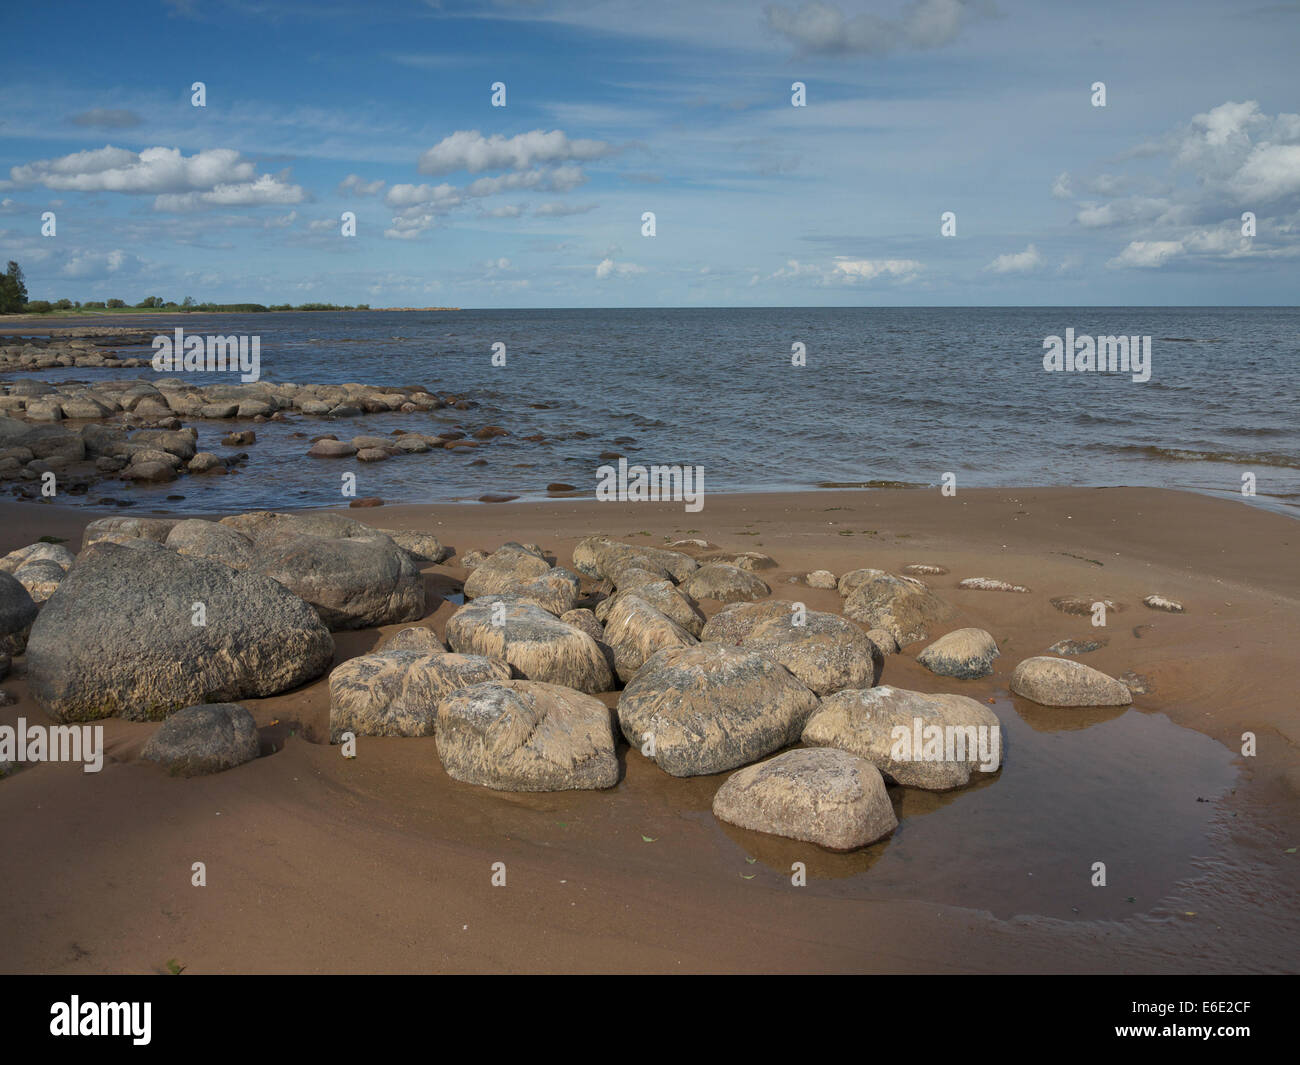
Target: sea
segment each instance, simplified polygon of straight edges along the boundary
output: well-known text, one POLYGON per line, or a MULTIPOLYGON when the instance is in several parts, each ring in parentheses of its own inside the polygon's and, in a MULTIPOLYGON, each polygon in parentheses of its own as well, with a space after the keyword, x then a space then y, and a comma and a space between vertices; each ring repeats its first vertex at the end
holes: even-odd
MULTIPOLYGON (((260 336, 262 379, 275 381, 417 385, 470 398, 474 408, 336 420, 302 416, 258 425, 239 476, 190 478, 154 488, 98 484, 82 501, 111 496, 188 512, 341 505, 341 473, 357 472, 357 494, 397 502, 472 501, 489 492, 538 501, 559 481, 590 497, 616 453, 633 465, 688 465, 702 471, 706 493, 865 487, 1094 486, 1117 485, 1185 488, 1300 514, 1300 308, 1034 308, 525 309, 393 312, 318 312, 150 318, 145 329, 260 336), (313 435, 387 435, 397 428, 428 433, 499 425, 510 433, 476 450, 433 451, 370 464, 305 457, 313 435), (1150 373, 1045 370, 1045 341, 1073 336, 1150 337, 1150 373)), ((153 371, 64 368, 29 375, 52 381, 156 376, 153 371)), ((225 452, 218 438, 242 423, 197 421, 200 448, 225 452)), ((197 383, 233 382, 235 374, 187 374, 197 383)), ((138 322, 106 317, 102 325, 138 322)))

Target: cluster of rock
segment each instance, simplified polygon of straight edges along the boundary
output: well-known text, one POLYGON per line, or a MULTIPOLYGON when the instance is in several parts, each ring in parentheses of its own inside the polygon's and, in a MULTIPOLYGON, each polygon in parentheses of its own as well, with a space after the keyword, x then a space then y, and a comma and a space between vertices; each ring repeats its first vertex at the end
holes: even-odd
MULTIPOLYGON (((767 556, 705 554, 624 543, 598 535, 575 545, 572 569, 557 565, 537 544, 510 543, 474 559, 463 586, 466 600, 446 622, 446 643, 422 624, 400 630, 376 651, 344 661, 329 674, 331 742, 361 737, 432 737, 444 770, 456 780, 505 791, 610 788, 618 782, 620 737, 671 776, 732 774, 715 793, 714 813, 729 823, 843 850, 864 846, 893 832, 898 820, 886 785, 942 790, 963 787, 1002 764, 997 715, 966 695, 916 692, 879 684, 888 654, 928 636, 953 610, 918 577, 870 569, 818 578, 843 596, 844 616, 775 600, 755 573, 767 556), (721 606, 706 621, 702 599, 721 606), (900 729, 917 741, 899 748, 900 729)), ((52 718, 70 723, 110 716, 164 720, 144 754, 183 776, 229 768, 258 756, 257 728, 238 700, 282 692, 322 674, 334 661, 331 631, 424 620, 428 612, 420 566, 446 560, 449 550, 428 534, 376 529, 342 516, 254 512, 211 521, 116 517, 90 523, 77 556, 55 544, 33 544, 0 559, 0 651, 25 655, 30 691, 52 718)), ((1126 684, 1070 659, 1042 656, 1021 661, 1011 677, 1013 693, 1049 706, 1118 706, 1132 701, 1126 684)), ((987 677, 999 652, 990 633, 965 627, 939 635, 917 658, 937 676, 987 677)))
POLYGON ((67 367, 107 367, 138 368, 149 364, 150 359, 134 356, 122 357, 117 347, 144 347, 150 345, 155 334, 119 327, 106 327, 98 329, 78 329, 75 335, 52 335, 48 338, 19 338, 0 345, 0 370, 36 370, 67 367))
POLYGON ((446 430, 438 434, 428 434, 399 430, 387 437, 360 435, 345 442, 332 433, 313 438, 312 445, 306 454, 313 458, 355 458, 359 461, 372 462, 406 454, 419 454, 435 449, 455 450, 478 448, 483 441, 507 435, 508 431, 498 426, 485 426, 473 432, 471 440, 464 430, 446 430))
POLYGON ((184 473, 227 473, 233 471, 249 457, 243 452, 225 456, 197 449, 197 432, 192 428, 167 428, 133 429, 120 425, 92 422, 73 428, 51 424, 34 424, 0 415, 0 478, 31 482, 33 495, 47 474, 54 474, 61 493, 84 494, 92 483, 106 477, 152 483, 172 481, 184 473))
MULTIPOLYGON (((286 413, 352 418, 367 413, 434 411, 448 405, 443 399, 418 386, 377 386, 358 384, 319 384, 275 383, 267 381, 221 383, 201 386, 184 377, 162 376, 152 379, 101 381, 91 385, 74 383, 54 384, 26 378, 6 383, 0 399, 0 410, 32 421, 55 422, 67 419, 103 419, 126 411, 145 418, 238 419, 267 420, 286 413)), ((459 399, 452 404, 464 410, 473 404, 459 399)))

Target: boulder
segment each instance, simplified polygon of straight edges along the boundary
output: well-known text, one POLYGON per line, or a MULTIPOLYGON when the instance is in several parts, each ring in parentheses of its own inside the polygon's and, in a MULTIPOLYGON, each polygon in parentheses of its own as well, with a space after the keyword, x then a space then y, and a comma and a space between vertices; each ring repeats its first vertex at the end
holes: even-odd
MULTIPOLYGON (((844 601, 844 614, 867 629, 882 628, 890 632, 901 647, 928 637, 928 627, 951 616, 951 608, 917 579, 882 573, 864 580, 853 588, 844 601)), ((846 578, 840 578, 842 588, 846 578)))
POLYGON ((583 631, 566 624, 540 607, 505 596, 486 596, 464 605, 447 621, 446 636, 452 649, 462 654, 478 654, 506 660, 523 678, 562 685, 587 693, 603 692, 611 689, 613 677, 605 656, 595 641, 583 631))
POLYGON ((826 570, 816 570, 807 574, 805 580, 809 587, 824 589, 836 589, 838 585, 837 578, 833 572, 826 570))
POLYGON ((1039 656, 1021 661, 1013 672, 1009 687, 1012 692, 1041 705, 1063 707, 1121 706, 1132 704, 1131 693, 1125 684, 1083 663, 1068 659, 1039 656))
POLYGON ((670 581, 662 578, 643 583, 631 590, 621 589, 612 596, 598 603, 595 615, 598 620, 605 622, 614 606, 625 596, 633 595, 654 607, 692 635, 698 637, 704 628, 705 619, 694 599, 670 581))
POLYGON ((612 579, 607 570, 632 563, 680 583, 698 568, 696 560, 680 552, 614 541, 603 535, 585 539, 575 546, 573 554, 574 568, 585 575, 599 579, 612 579))
POLYGON ((420 627, 408 627, 398 631, 383 642, 381 649, 385 651, 419 651, 425 654, 446 652, 447 648, 432 629, 420 627))
POLYGON ((729 564, 717 562, 705 564, 689 576, 683 584, 683 590, 696 599, 712 599, 727 603, 756 600, 771 594, 771 589, 764 581, 745 570, 729 564))
MULTIPOLYGON (((477 598, 488 595, 512 594, 516 588, 550 572, 551 566, 543 559, 515 544, 508 544, 503 546, 476 567, 471 575, 465 580, 464 589, 467 598, 477 598)), ((570 603, 565 609, 572 609, 574 604, 570 603)))
POLYGON ((837 586, 838 591, 841 597, 846 599, 858 588, 868 582, 880 577, 887 576, 886 571, 872 568, 860 568, 845 573, 839 579, 837 586))
POLYGON ((878 682, 883 667, 884 655, 860 627, 835 614, 806 610, 800 615, 787 614, 762 622, 739 641, 741 647, 760 652, 783 666, 807 687, 820 696, 847 688, 869 688, 878 682))
POLYGON ((256 759, 260 750, 258 728, 252 715, 244 706, 234 703, 210 703, 190 706, 178 710, 159 726, 142 749, 141 757, 160 764, 175 776, 191 777, 223 771, 256 759))
POLYGON ((1000 654, 995 640, 987 631, 977 628, 962 628, 945 634, 922 651, 918 657, 918 662, 935 674, 964 679, 974 679, 990 675, 993 671, 992 662, 1000 654))
POLYGON ((602 643, 605 639, 603 626, 591 609, 582 608, 568 611, 560 615, 560 620, 584 632, 597 642, 602 643))
POLYGON ((321 439, 315 442, 306 454, 310 457, 333 458, 342 458, 357 455, 359 449, 351 443, 342 441, 321 439))
POLYGON ((438 705, 444 697, 459 688, 488 681, 510 680, 511 670, 504 662, 474 655, 449 654, 444 651, 386 649, 380 652, 356 657, 336 667, 330 674, 330 743, 338 743, 346 731, 358 736, 416 737, 434 735, 438 705))
POLYGON ((702 641, 737 645, 759 625, 770 620, 788 619, 792 617, 793 604, 785 601, 760 602, 731 604, 714 614, 703 627, 699 635, 702 641))
POLYGON ((191 704, 270 696, 313 679, 330 665, 334 643, 312 608, 272 579, 256 574, 238 572, 218 562, 184 556, 147 541, 135 540, 123 545, 97 542, 83 552, 36 619, 27 649, 28 681, 35 700, 57 721, 89 721, 116 715, 138 720, 157 719, 191 704), (194 624, 201 604, 203 624, 194 624))
POLYGON ((648 658, 664 648, 687 647, 699 642, 694 636, 649 603, 632 593, 623 595, 605 618, 604 640, 614 651, 615 668, 620 680, 626 683, 630 681, 648 658))
POLYGON ((71 565, 75 558, 74 554, 62 544, 38 542, 15 550, 0 559, 0 571, 11 573, 26 563, 41 560, 53 560, 65 570, 71 565))
MULTIPOLYGON (((555 567, 540 575, 529 580, 506 586, 504 593, 521 601, 534 603, 557 617, 575 608, 579 594, 580 580, 577 575, 561 567, 555 567)), ((467 587, 481 571, 480 567, 466 582, 467 587)))
POLYGON ((618 717, 626 739, 673 776, 715 774, 753 761, 794 742, 817 704, 817 697, 785 668, 761 654, 716 643, 702 643, 695 646, 661 650, 646 661, 618 700, 618 717))
POLYGON ((452 550, 442 544, 434 534, 419 531, 386 529, 381 531, 388 536, 400 547, 410 553, 415 560, 422 563, 441 563, 450 556, 452 550))
POLYGON ((1144 605, 1151 609, 1174 613, 1184 613, 1186 608, 1179 602, 1160 595, 1149 595, 1143 599, 1144 605))
POLYGON ((437 748, 444 770, 455 780, 503 791, 528 792, 610 788, 619 778, 615 733, 609 709, 599 700, 562 686, 529 680, 505 680, 477 684, 456 690, 441 701, 437 714, 437 748))
POLYGON ((38 614, 38 608, 26 587, 15 577, 8 573, 0 573, 0 653, 11 655, 23 654, 28 642, 28 633, 38 614))
POLYGON ((388 540, 335 539, 318 536, 289 534, 257 541, 255 569, 275 580, 313 606, 330 630, 355 629, 422 619, 425 612, 425 585, 419 570, 407 553, 388 540))
POLYGON ((198 519, 188 519, 179 522, 170 530, 164 542, 167 547, 184 555, 209 559, 242 571, 256 567, 257 549, 250 539, 236 530, 219 523, 198 519))
POLYGON ((824 699, 803 730, 801 740, 808 747, 831 747, 855 754, 873 763, 887 778, 905 786, 934 790, 946 790, 967 785, 973 771, 995 772, 1001 764, 1001 732, 998 718, 987 707, 973 699, 961 695, 920 693, 883 685, 872 689, 840 692, 824 699))
POLYGON ((143 539, 161 544, 165 542, 171 530, 177 523, 179 519, 167 519, 124 517, 109 517, 91 521, 84 529, 81 545, 83 549, 91 544, 103 541, 119 543, 132 539, 143 539))
POLYGON ((35 603, 40 604, 48 600, 65 576, 66 569, 52 559, 38 558, 24 563, 15 570, 14 575, 31 596, 35 603))
POLYGON ((972 577, 959 581, 957 587, 963 589, 972 590, 998 591, 1025 594, 1031 592, 1028 587, 1017 585, 998 579, 983 577, 972 577))
POLYGON ((872 843, 890 834, 899 824, 880 772, 871 762, 847 752, 830 749, 807 749, 791 751, 733 774, 720 786, 712 804, 716 818, 743 828, 809 842, 836 851, 849 851, 872 843))

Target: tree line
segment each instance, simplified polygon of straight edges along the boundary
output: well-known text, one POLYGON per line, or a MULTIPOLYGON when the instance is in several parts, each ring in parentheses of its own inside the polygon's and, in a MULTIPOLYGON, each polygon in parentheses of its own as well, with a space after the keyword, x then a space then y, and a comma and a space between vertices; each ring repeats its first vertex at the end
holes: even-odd
POLYGON ((258 303, 221 304, 209 302, 200 303, 188 296, 181 302, 167 301, 158 296, 150 296, 133 305, 119 299, 76 301, 64 298, 54 301, 29 299, 22 269, 16 261, 10 260, 4 273, 0 275, 0 314, 39 313, 75 310, 125 310, 129 309, 192 312, 228 312, 251 313, 282 311, 339 311, 370 310, 369 304, 339 305, 320 303, 265 305, 258 303))

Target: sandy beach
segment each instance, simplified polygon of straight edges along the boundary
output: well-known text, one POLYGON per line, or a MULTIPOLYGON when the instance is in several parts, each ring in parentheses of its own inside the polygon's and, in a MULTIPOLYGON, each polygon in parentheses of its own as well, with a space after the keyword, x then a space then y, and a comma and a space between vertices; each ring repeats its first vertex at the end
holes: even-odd
MULTIPOLYGON (((392 506, 339 512, 382 528, 427 531, 457 552, 443 564, 424 565, 428 626, 442 637, 468 573, 460 558, 513 541, 538 543, 566 567, 579 540, 597 534, 651 547, 698 537, 726 551, 761 551, 778 564, 759 573, 777 598, 839 613, 840 595, 801 582, 809 571, 933 564, 949 572, 925 579, 957 612, 931 635, 972 625, 989 631, 1001 650, 990 676, 970 681, 935 676, 915 661, 924 641, 887 656, 881 683, 926 692, 960 692, 994 709, 1008 734, 1001 773, 955 793, 890 788, 901 825, 892 837, 847 855, 718 822, 709 807, 726 774, 673 778, 621 741, 619 783, 611 790, 508 793, 456 782, 441 767, 433 738, 365 738, 355 760, 329 744, 328 674, 283 695, 242 701, 259 725, 262 757, 228 772, 181 780, 139 757, 156 723, 105 719, 106 763, 98 775, 69 764, 27 765, 0 782, 0 891, 10 902, 11 924, 0 953, 3 972, 162 973, 173 959, 190 972, 1275 972, 1295 969, 1300 876, 1294 851, 1300 803, 1300 724, 1293 673, 1300 618, 1295 520, 1240 502, 1153 488, 936 489, 710 495, 701 513, 685 513, 680 503, 555 502, 392 506), (1141 674, 1148 688, 1129 708, 1044 708, 1008 692, 1014 666, 1063 639, 1096 637, 1107 641, 1082 659, 1108 675, 1141 674), (1066 594, 1120 602, 1103 630, 1049 602, 1066 594), (981 576, 1025 586, 1027 594, 957 588, 960 579, 981 576), (1150 594, 1179 600, 1186 612, 1170 614, 1142 605, 1150 594), (1091 887, 1090 866, 1110 861, 1110 886, 1091 887), (206 863, 207 888, 190 886, 193 862, 206 863), (790 867, 805 861, 808 886, 792 886, 790 867), (490 883, 495 862, 509 870, 504 888, 490 883), (1243 733, 1255 734, 1257 754, 1242 757, 1243 733)), ((54 536, 76 551, 84 526, 103 511, 4 501, 0 554, 54 536)), ((0 725, 49 721, 28 692, 21 656, 3 686, 17 701, 0 709, 0 725)), ((334 665, 372 650, 401 624, 334 632, 334 665)))

